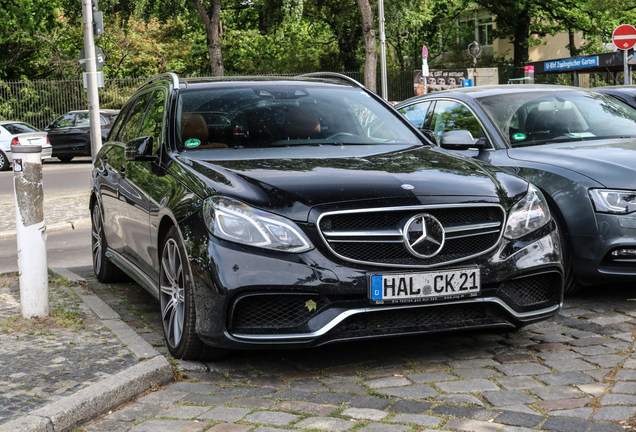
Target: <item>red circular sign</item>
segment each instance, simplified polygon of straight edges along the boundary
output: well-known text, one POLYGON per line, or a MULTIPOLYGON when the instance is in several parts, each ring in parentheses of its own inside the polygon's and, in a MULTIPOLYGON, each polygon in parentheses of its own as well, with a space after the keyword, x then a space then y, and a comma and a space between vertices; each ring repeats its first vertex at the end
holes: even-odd
POLYGON ((623 50, 627 50, 633 47, 636 43, 636 29, 632 25, 624 24, 617 27, 614 31, 612 37, 613 42, 617 48, 623 50))
POLYGON ((422 49, 422 57, 423 59, 427 59, 428 55, 428 50, 426 46, 424 45, 422 49))

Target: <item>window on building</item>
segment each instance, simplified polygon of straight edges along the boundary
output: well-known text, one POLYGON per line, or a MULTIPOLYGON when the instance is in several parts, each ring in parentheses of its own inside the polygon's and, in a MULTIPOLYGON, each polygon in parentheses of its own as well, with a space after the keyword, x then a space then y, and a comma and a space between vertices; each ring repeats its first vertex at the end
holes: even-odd
POLYGON ((478 29, 478 41, 481 46, 487 45, 492 45, 493 40, 492 36, 493 28, 492 17, 487 18, 479 20, 478 29))

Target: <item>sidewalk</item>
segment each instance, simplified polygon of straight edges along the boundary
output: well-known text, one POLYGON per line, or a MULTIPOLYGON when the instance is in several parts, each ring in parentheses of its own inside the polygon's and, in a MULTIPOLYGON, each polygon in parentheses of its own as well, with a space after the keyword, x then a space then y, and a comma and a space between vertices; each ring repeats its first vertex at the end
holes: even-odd
MULTIPOLYGON (((46 193, 44 197, 44 212, 47 230, 48 233, 64 231, 90 226, 89 193, 87 191, 75 192, 46 193)), ((14 195, 0 195, 0 239, 12 238, 16 236, 15 210, 14 195)))
POLYGON ((71 286, 63 276, 82 282, 81 278, 63 269, 57 269, 50 275, 50 316, 36 320, 23 320, 20 315, 19 284, 17 274, 0 274, 0 431, 67 431, 125 402, 150 388, 173 380, 171 367, 164 357, 120 320, 119 315, 81 285, 71 286))

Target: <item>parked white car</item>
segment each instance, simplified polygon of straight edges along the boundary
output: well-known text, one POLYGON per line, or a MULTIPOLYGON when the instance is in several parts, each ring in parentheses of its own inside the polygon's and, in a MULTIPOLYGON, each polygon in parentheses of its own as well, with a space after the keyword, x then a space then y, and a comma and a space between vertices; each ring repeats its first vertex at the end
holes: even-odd
POLYGON ((12 145, 42 145, 41 159, 43 160, 51 157, 52 149, 47 132, 42 131, 27 123, 14 121, 0 121, 0 171, 8 170, 13 160, 11 148, 12 145))

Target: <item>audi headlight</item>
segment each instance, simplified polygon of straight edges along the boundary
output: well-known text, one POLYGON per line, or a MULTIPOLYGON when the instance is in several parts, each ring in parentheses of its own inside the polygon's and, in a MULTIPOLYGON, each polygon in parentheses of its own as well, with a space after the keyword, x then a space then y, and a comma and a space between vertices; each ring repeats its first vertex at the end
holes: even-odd
POLYGON ((515 204, 510 210, 504 234, 505 238, 514 239, 520 238, 546 225, 550 220, 550 212, 546 201, 540 190, 530 184, 527 193, 524 198, 515 204))
POLYGON ((204 203, 203 212, 205 222, 209 230, 216 236, 223 239, 245 245, 287 252, 299 253, 307 251, 313 248, 312 243, 293 222, 281 217, 249 206, 233 199, 216 196, 207 199, 204 203))
POLYGON ((627 214, 636 211, 636 191, 613 190, 601 189, 590 189, 589 194, 597 212, 616 214, 627 214))

